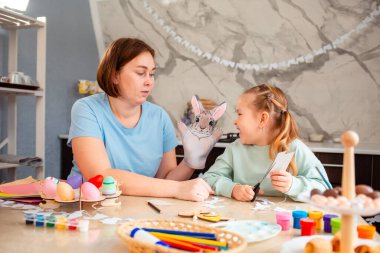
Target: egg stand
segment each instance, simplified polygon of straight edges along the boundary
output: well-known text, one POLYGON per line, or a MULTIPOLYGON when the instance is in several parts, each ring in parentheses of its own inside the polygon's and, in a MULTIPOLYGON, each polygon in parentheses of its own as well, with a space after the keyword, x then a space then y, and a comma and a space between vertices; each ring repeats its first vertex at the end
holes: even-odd
MULTIPOLYGON (((343 133, 341 137, 341 141, 344 147, 343 164, 342 187, 342 195, 348 199, 353 199, 355 196, 355 170, 354 151, 354 147, 358 144, 359 140, 359 136, 354 131, 348 131, 343 133)), ((342 214, 341 235, 341 252, 348 253, 354 253, 354 244, 357 239, 357 235, 355 232, 354 219, 355 213, 349 214, 342 214)))

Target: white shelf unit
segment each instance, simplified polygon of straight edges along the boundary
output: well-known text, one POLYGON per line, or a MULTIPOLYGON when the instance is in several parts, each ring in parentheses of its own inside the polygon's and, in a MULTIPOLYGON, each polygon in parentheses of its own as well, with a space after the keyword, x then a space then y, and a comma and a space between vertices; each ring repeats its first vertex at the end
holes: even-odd
MULTIPOLYGON (((18 71, 17 57, 18 55, 18 34, 20 29, 35 29, 37 34, 36 63, 36 78, 39 88, 36 90, 22 89, 16 88, 0 87, 0 96, 7 96, 7 137, 0 141, 0 149, 7 145, 8 150, 8 154, 17 155, 17 109, 16 96, 35 96, 36 100, 36 137, 35 155, 43 159, 42 166, 36 168, 36 176, 40 179, 44 178, 45 174, 45 98, 45 87, 46 65, 46 20, 44 16, 36 19, 4 8, 0 8, 0 27, 8 31, 8 73, 18 71)), ((15 179, 16 168, 20 166, 19 164, 0 163, 0 169, 8 169, 11 178, 15 179)))

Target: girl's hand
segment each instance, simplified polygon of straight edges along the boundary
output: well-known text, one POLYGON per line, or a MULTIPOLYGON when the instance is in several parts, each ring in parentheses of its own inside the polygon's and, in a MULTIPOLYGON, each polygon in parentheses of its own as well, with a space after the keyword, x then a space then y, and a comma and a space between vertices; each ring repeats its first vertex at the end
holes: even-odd
POLYGON ((293 176, 288 172, 284 170, 278 170, 270 173, 270 177, 272 185, 275 189, 279 191, 284 193, 288 191, 289 191, 290 188, 292 184, 293 176))
POLYGON ((253 199, 254 193, 252 186, 248 185, 242 185, 239 184, 235 185, 232 191, 232 198, 233 198, 239 201, 250 201, 253 199))

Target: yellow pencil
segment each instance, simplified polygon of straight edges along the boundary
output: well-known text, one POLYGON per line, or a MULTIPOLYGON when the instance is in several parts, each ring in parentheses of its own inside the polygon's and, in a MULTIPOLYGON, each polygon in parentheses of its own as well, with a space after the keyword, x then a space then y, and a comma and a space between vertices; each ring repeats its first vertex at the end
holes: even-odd
POLYGON ((186 236, 177 235, 169 234, 154 232, 149 232, 153 235, 159 238, 160 239, 170 238, 179 240, 191 242, 198 243, 202 244, 219 246, 223 247, 227 247, 227 243, 225 242, 210 240, 192 237, 186 236))

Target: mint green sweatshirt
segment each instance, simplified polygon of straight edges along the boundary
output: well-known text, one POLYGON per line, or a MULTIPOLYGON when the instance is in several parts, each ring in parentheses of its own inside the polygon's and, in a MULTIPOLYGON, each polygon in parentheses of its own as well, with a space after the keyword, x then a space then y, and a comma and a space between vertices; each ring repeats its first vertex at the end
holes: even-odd
MULTIPOLYGON (((215 162, 203 176, 203 178, 214 190, 216 195, 220 195, 231 198, 232 190, 236 184, 249 185, 253 186, 262 179, 266 171, 270 166, 272 162, 269 157, 269 150, 270 146, 245 145, 241 144, 239 139, 227 146, 223 154, 218 157, 215 162)), ((294 151, 294 158, 297 165, 298 172, 297 176, 293 176, 292 184, 289 190, 285 194, 296 200, 298 195, 303 192, 310 192, 312 189, 317 188, 323 191, 327 188, 317 170, 316 166, 321 170, 327 180, 328 179, 324 167, 311 150, 300 140, 296 138, 289 146, 289 151, 294 151)), ((264 194, 270 196, 282 196, 284 194, 274 189, 269 178, 265 178, 260 187, 264 190, 264 194)))

